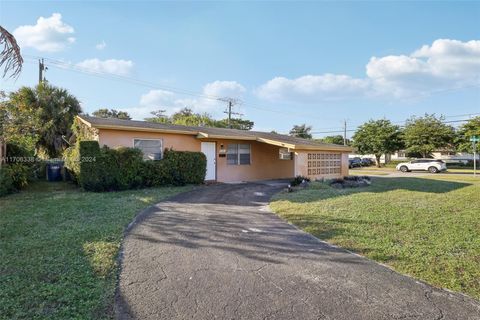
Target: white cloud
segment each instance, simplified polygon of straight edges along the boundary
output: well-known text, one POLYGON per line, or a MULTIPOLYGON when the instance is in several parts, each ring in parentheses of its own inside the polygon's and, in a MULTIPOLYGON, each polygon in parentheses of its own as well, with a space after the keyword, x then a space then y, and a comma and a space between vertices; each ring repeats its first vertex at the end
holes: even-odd
POLYGON ((353 78, 347 75, 324 74, 320 75, 308 75, 293 79, 278 77, 272 79, 260 86, 256 92, 259 97, 272 101, 278 101, 287 100, 291 101, 316 102, 320 100, 358 98, 367 97, 385 97, 406 98, 426 96, 436 91, 448 90, 480 85, 480 41, 474 40, 466 42, 446 39, 435 40, 431 45, 425 45, 408 55, 393 55, 381 57, 372 57, 366 66, 366 76, 362 78, 353 78))
POLYGON ((76 64, 77 67, 83 68, 91 70, 98 72, 103 72, 115 74, 120 75, 128 75, 133 67, 133 62, 129 60, 120 60, 116 59, 100 60, 96 58, 92 59, 88 59, 83 61, 76 64))
POLYGON ((74 32, 74 28, 62 21, 62 15, 59 13, 53 13, 51 17, 46 18, 42 17, 38 18, 36 25, 26 25, 16 28, 13 32, 13 34, 18 41, 21 47, 31 47, 43 52, 55 52, 64 50, 68 45, 75 42, 75 38, 72 36, 74 32))
POLYGON ((151 111, 162 109, 166 110, 166 114, 171 114, 185 107, 190 108, 196 112, 207 112, 217 116, 223 112, 225 106, 225 102, 216 100, 217 97, 222 98, 222 97, 241 98, 246 91, 245 87, 235 81, 216 81, 208 83, 204 86, 201 94, 206 97, 190 98, 185 98, 184 96, 169 91, 156 89, 148 92, 140 97, 139 107, 134 107, 127 109, 134 119, 142 119, 149 116, 151 111))
POLYGON ((235 81, 217 81, 219 80, 206 84, 203 89, 203 93, 208 96, 218 97, 223 98, 223 97, 240 98, 244 94, 246 90, 244 86, 235 81))
POLYGON ((95 45, 95 48, 98 50, 103 50, 105 49, 107 45, 105 41, 103 41, 95 45))
POLYGON ((257 90, 257 94, 262 98, 273 101, 285 100, 294 101, 310 101, 322 99, 336 99, 343 98, 347 96, 358 95, 363 95, 369 86, 369 82, 364 79, 356 79, 346 75, 323 74, 325 75, 307 75, 294 79, 290 79, 283 77, 276 77, 264 84, 257 90))
POLYGON ((148 107, 157 107, 161 108, 162 106, 171 104, 175 97, 175 94, 169 91, 161 90, 150 90, 149 92, 141 96, 140 101, 140 105, 148 107))

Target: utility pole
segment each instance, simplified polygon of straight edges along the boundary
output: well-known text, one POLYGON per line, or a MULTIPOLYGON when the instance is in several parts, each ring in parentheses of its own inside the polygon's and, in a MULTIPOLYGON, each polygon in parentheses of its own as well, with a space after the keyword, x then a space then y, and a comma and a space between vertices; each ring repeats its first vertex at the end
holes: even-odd
POLYGON ((45 66, 43 57, 42 59, 39 59, 39 84, 40 84, 45 81, 44 72, 49 69, 46 67, 45 66))
POLYGON ((347 122, 348 121, 344 120, 344 131, 343 138, 344 146, 348 145, 347 144, 347 139, 346 135, 347 129, 347 122))
POLYGON ((228 114, 227 122, 228 128, 231 128, 231 119, 232 115, 237 115, 242 116, 243 114, 235 112, 232 111, 233 106, 241 103, 241 101, 237 99, 227 97, 225 98, 221 98, 217 100, 221 101, 229 103, 228 104, 228 109, 223 112, 227 114, 228 114))
POLYGON ((232 108, 233 104, 231 100, 229 101, 228 102, 228 127, 231 128, 231 118, 232 108))
POLYGON ((476 177, 476 171, 477 153, 476 151, 477 147, 477 143, 480 142, 480 138, 477 136, 472 136, 470 139, 470 140, 472 143, 473 153, 473 157, 474 173, 474 177, 476 177))

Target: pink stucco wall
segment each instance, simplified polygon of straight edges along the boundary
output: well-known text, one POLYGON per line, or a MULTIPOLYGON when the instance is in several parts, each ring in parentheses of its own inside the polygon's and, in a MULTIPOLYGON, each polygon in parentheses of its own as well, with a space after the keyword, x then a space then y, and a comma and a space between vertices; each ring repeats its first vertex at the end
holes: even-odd
POLYGON ((151 139, 162 139, 164 148, 171 148, 175 150, 186 151, 201 151, 201 141, 212 141, 216 142, 216 173, 217 181, 223 182, 251 181, 267 179, 290 178, 294 176, 294 160, 279 160, 279 147, 255 141, 230 140, 212 139, 198 139, 193 135, 148 132, 140 131, 125 131, 106 129, 99 129, 98 141, 100 145, 106 145, 113 148, 118 146, 133 147, 133 140, 136 138, 151 139), (251 144, 251 165, 227 165, 226 161, 226 157, 219 157, 219 151, 222 143, 226 149, 228 143, 244 143, 251 144))
POLYGON ((193 135, 151 132, 104 129, 99 130, 98 138, 100 145, 106 145, 110 147, 116 147, 120 146, 133 147, 133 140, 136 138, 151 139, 163 139, 163 148, 170 148, 181 151, 201 151, 201 141, 216 142, 216 173, 217 181, 222 182, 251 181, 267 179, 292 178, 297 175, 307 176, 312 179, 335 178, 348 175, 348 153, 337 151, 321 151, 295 150, 295 160, 279 160, 279 147, 255 141, 230 140, 218 139, 198 139, 193 135), (325 154, 340 154, 341 168, 339 173, 320 174, 316 172, 315 174, 309 174, 308 167, 308 153, 325 154), (226 157, 219 157, 219 151, 222 145, 226 148, 228 143, 247 143, 251 145, 251 165, 227 165, 226 157))

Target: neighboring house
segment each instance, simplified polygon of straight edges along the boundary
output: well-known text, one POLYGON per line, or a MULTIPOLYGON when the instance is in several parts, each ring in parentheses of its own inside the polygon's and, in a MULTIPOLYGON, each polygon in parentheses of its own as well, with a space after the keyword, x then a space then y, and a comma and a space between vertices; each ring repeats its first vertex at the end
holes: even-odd
POLYGON ((91 133, 93 139, 98 140, 99 144, 114 148, 119 146, 140 148, 143 152, 145 159, 158 160, 162 158, 163 150, 167 148, 182 151, 201 151, 207 156, 207 167, 206 180, 225 182, 251 181, 267 179, 292 178, 299 175, 308 177, 312 179, 333 178, 348 175, 348 154, 352 148, 338 145, 326 144, 280 134, 219 128, 183 126, 140 121, 98 118, 85 116, 78 116, 81 121, 91 133))

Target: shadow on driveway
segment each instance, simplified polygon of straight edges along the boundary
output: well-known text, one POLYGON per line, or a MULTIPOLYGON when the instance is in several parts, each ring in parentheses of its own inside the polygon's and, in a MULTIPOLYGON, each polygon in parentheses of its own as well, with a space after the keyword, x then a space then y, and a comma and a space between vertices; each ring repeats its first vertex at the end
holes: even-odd
POLYGON ((180 195, 150 208, 130 231, 124 242, 122 267, 116 301, 116 314, 119 319, 394 319, 398 318, 427 319, 478 319, 480 308, 478 302, 464 296, 432 288, 361 257, 331 246, 296 228, 270 213, 266 207, 269 199, 281 187, 262 184, 241 184, 237 185, 213 185, 180 195))

